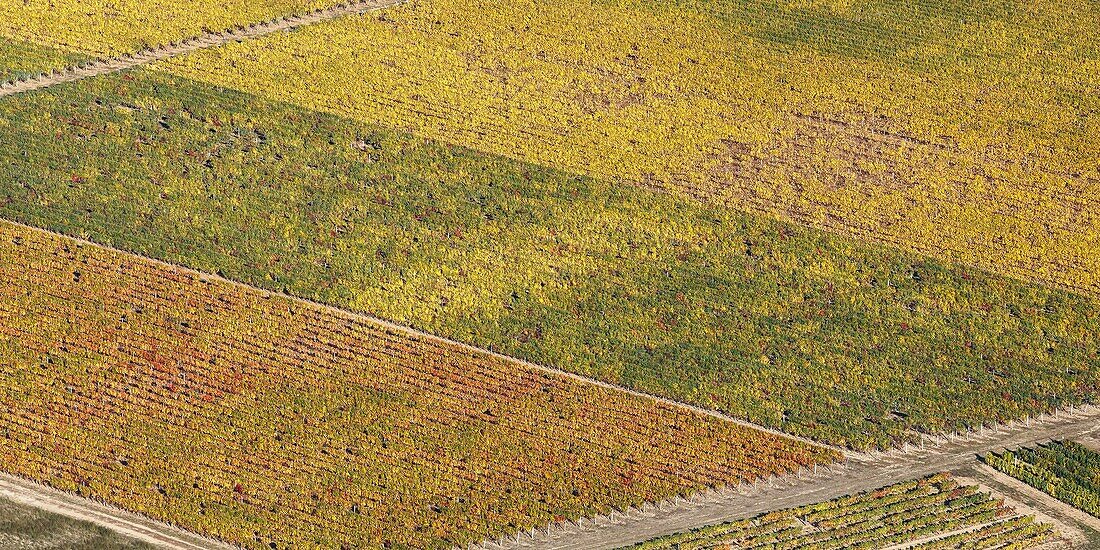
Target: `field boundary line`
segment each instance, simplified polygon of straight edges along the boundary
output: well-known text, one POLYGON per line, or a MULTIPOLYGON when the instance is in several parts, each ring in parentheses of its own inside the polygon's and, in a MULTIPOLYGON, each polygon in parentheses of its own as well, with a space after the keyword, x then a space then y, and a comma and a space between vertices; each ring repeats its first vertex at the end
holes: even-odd
MULTIPOLYGON (((940 540, 967 533, 975 532, 1007 519, 1014 519, 1027 516, 1020 514, 998 518, 982 523, 961 528, 946 532, 926 536, 903 543, 896 544, 879 549, 881 550, 912 550, 919 547, 919 545, 940 540)), ((996 493, 990 492, 991 496, 995 498, 1000 495, 996 493)), ((960 484, 969 485, 968 483, 962 483, 960 480, 960 484)))
POLYGON ((74 494, 31 480, 4 472, 0 472, 0 495, 17 503, 76 519, 86 521, 120 534, 149 543, 157 547, 175 550, 230 550, 237 547, 181 528, 166 522, 161 521, 96 500, 74 494))
POLYGON ((569 379, 578 382, 624 393, 672 407, 715 418, 744 427, 820 448, 830 449, 849 460, 865 460, 868 455, 837 446, 827 444, 741 419, 713 410, 640 391, 507 355, 485 348, 440 336, 365 313, 341 308, 310 299, 270 290, 170 262, 138 254, 112 246, 11 220, 6 218, 0 218, 0 222, 55 237, 133 257, 164 267, 189 274, 203 281, 217 282, 311 306, 345 319, 361 320, 418 339, 454 347, 466 352, 490 357, 515 364, 530 369, 569 379))
MULTIPOLYGON (((448 346, 472 355, 492 358, 530 370, 546 373, 580 383, 626 393, 640 398, 692 413, 711 417, 788 440, 798 441, 815 447, 832 449, 848 460, 860 460, 862 455, 837 447, 824 444, 729 416, 719 412, 638 391, 555 368, 549 367, 429 333, 364 313, 340 308, 312 300, 262 288, 170 262, 142 255, 104 244, 0 217, 0 223, 38 233, 88 247, 105 250, 195 277, 197 281, 218 283, 270 297, 277 297, 332 314, 338 319, 362 321, 416 340, 448 346)), ((27 490, 38 489, 45 495, 54 493, 66 496, 73 514, 65 514, 82 519, 94 520, 79 514, 79 501, 85 501, 93 512, 90 517, 112 517, 108 513, 97 510, 116 510, 125 517, 134 517, 145 525, 160 524, 166 529, 189 533, 169 524, 76 495, 24 480, 23 484, 34 484, 27 490)), ((678 496, 676 501, 697 502, 712 494, 719 494, 720 489, 708 489, 687 499, 678 496)), ((125 523, 107 521, 103 526, 127 534, 125 523)), ((232 546, 168 546, 168 548, 187 550, 202 548, 226 549, 232 546)), ((0 494, 4 494, 4 480, 8 478, 23 480, 0 471, 0 494)), ((816 473, 820 465, 804 467, 796 473, 800 476, 811 468, 816 473)), ((758 483, 774 483, 782 477, 772 475, 758 483)), ((33 506, 51 508, 32 503, 33 506)), ((47 503, 51 500, 41 499, 47 503)))
MULTIPOLYGON (((983 477, 979 471, 982 464, 979 462, 969 469, 951 473, 952 477, 961 485, 976 485, 979 491, 987 493, 994 497, 1003 499, 1005 505, 1015 512, 1014 517, 1032 517, 1038 523, 1044 523, 1052 525, 1058 537, 1030 550, 1039 549, 1056 548, 1070 550, 1083 548, 1080 544, 1085 540, 1085 536, 1078 525, 1072 525, 1041 510, 1035 508, 1020 500, 1017 495, 1008 494, 1005 486, 994 486, 989 478, 983 477)), ((914 541, 906 544, 913 546, 918 543, 914 541)), ((902 548, 892 550, 904 550, 902 548)))
POLYGON ((992 481, 1006 486, 1028 495, 1048 508, 1062 514, 1083 525, 1100 533, 1100 519, 1067 503, 1048 493, 1027 483, 984 463, 980 463, 975 466, 975 471, 985 475, 992 481))
POLYGON ((885 452, 812 469, 808 476, 805 469, 794 474, 707 491, 689 498, 678 497, 658 503, 648 503, 622 512, 562 522, 469 546, 478 550, 588 550, 613 549, 707 525, 754 517, 764 513, 812 504, 933 474, 973 465, 979 455, 992 451, 998 452, 1058 439, 1075 439, 1089 434, 1100 435, 1100 406, 1085 404, 1065 408, 1024 420, 1008 422, 978 431, 947 435, 926 446, 907 445, 885 452))
POLYGON ((219 46, 230 42, 251 39, 281 31, 285 31, 353 14, 362 14, 402 4, 408 0, 357 0, 305 13, 285 15, 270 21, 240 26, 222 31, 205 33, 191 38, 111 58, 100 59, 9 83, 8 81, 0 83, 0 98, 50 87, 59 84, 81 80, 97 76, 118 72, 203 49, 219 46))

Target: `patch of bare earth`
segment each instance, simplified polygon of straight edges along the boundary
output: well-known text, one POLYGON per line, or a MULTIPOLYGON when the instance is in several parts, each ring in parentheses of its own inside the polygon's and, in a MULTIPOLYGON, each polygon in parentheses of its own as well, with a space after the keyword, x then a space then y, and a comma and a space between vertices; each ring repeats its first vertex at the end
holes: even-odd
POLYGON ((959 472, 957 477, 971 476, 978 485, 991 488, 995 493, 1004 496, 1011 505, 1025 515, 1035 515, 1038 520, 1052 524, 1072 548, 1100 548, 1100 520, 1025 483, 982 463, 977 463, 972 466, 959 472))
POLYGON ((994 470, 982 464, 976 464, 972 467, 960 470, 953 474, 956 480, 963 485, 977 485, 980 491, 993 494, 995 498, 1003 498, 1006 506, 1011 507, 1019 516, 1033 516, 1037 522, 1053 525, 1060 538, 1056 546, 1064 547, 1079 548, 1088 541, 1088 536, 1076 523, 1065 521, 1061 517, 1048 513, 1045 507, 1037 506, 1033 500, 1026 498, 1027 494, 1019 491, 1019 487, 1009 484, 999 483, 1000 479, 996 477, 990 477, 989 472, 994 470))
POLYGON ((730 138, 713 143, 708 157, 688 171, 672 186, 700 200, 783 217, 801 223, 963 261, 976 255, 977 266, 1046 282, 1050 272, 1061 285, 1093 294, 1100 294, 1100 287, 1087 282, 1094 267, 1087 255, 1062 247, 1053 252, 1019 254, 1019 244, 1006 244, 1007 235, 988 234, 980 243, 968 243, 961 239, 913 239, 913 232, 924 224, 968 224, 958 213, 972 210, 997 219, 997 225, 1021 228, 1028 240, 1058 243, 1072 235, 1084 242, 1095 242, 1095 229, 1100 223, 1100 180, 1085 171, 1059 169, 1050 152, 1019 154, 998 150, 967 151, 945 136, 929 139, 906 132, 902 123, 877 115, 852 111, 841 116, 796 113, 789 116, 785 128, 765 143, 749 143, 730 138))

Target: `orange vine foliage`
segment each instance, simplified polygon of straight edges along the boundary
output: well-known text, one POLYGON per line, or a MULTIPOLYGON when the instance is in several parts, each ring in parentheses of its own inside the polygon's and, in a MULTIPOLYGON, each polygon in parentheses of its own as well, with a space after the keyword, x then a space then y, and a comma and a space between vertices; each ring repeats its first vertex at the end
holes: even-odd
POLYGON ((546 523, 770 474, 837 458, 831 451, 425 337, 415 336, 372 320, 209 278, 122 253, 4 222, 0 224, 0 396, 0 463, 7 470, 249 547, 450 547, 546 523))

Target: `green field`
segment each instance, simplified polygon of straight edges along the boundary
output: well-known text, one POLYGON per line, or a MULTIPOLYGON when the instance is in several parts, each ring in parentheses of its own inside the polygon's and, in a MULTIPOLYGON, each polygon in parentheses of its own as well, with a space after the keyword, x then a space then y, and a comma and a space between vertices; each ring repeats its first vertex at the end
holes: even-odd
POLYGON ((706 407, 803 435, 858 449, 915 440, 917 431, 948 431, 1020 416, 1095 397, 1100 376, 1100 309, 1086 297, 938 262, 885 247, 652 191, 610 183, 439 143, 153 72, 138 71, 64 85, 0 102, 0 215, 273 289, 376 315, 508 354, 706 407))
POLYGON ((1057 441, 1034 448, 1023 448, 1002 453, 991 453, 984 456, 983 461, 992 466, 1087 513, 1100 518, 1100 454, 1079 443, 1068 441, 1057 441))
POLYGON ((104 528, 85 521, 78 520, 14 502, 5 498, 0 498, 0 547, 5 548, 23 550, 151 550, 152 546, 136 540, 127 538, 104 528))
POLYGON ((70 66, 88 60, 87 56, 44 47, 25 42, 7 39, 0 37, 0 83, 33 77, 57 68, 70 66))

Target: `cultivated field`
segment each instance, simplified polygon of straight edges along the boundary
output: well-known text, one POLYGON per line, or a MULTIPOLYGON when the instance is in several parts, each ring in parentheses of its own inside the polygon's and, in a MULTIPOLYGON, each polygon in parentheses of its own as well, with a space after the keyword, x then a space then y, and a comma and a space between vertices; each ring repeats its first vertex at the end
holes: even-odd
POLYGON ((770 513, 751 519, 708 526, 630 546, 630 550, 727 548, 780 550, 785 549, 871 549, 902 548, 927 550, 938 549, 1019 549, 1034 548, 1057 538, 1050 525, 1035 522, 1033 517, 1018 515, 1002 501, 972 485, 961 485, 948 474, 939 474, 924 479, 901 483, 876 490, 799 508, 770 513))
POLYGON ((7 358, 0 368, 0 419, 4 469, 249 547, 354 546, 447 547, 546 523, 557 517, 577 517, 836 459, 834 453, 639 397, 571 379, 314 306, 204 278, 137 258, 5 223, 0 226, 0 354, 7 358))
POLYGON ((778 0, 584 1, 419 0, 372 16, 346 19, 292 33, 207 51, 159 65, 163 70, 481 150, 601 178, 670 190, 740 209, 773 215, 1030 280, 1100 295, 1100 168, 1095 160, 1100 141, 1100 40, 1094 28, 1100 9, 1093 1, 961 2, 950 0, 835 2, 790 2, 778 0))
POLYGON ((88 60, 87 56, 77 54, 20 41, 13 41, 0 37, 0 83, 32 77, 55 68, 70 66, 88 60))
MULTIPOLYGON (((28 64, 21 56, 9 56, 7 50, 12 48, 28 49, 19 42, 95 57, 109 57, 176 42, 210 32, 217 32, 333 6, 343 2, 335 0, 110 0, 0 0, 0 77, 28 64), (14 42, 4 43, 5 38, 14 42)), ((37 72, 64 68, 66 59, 54 56, 46 57, 36 51, 32 68, 37 72)))
POLYGON ((951 431, 1031 414, 1094 396, 1100 376, 1100 317, 1096 302, 1056 289, 1034 286, 866 243, 661 193, 574 175, 453 146, 147 71, 135 71, 10 98, 1 103, 0 214, 262 286, 377 315, 494 350, 722 411, 796 433, 859 448, 915 441, 918 432, 951 431))
MULTIPOLYGON (((1077 543, 1093 535, 1063 522, 1094 519, 973 460, 976 454, 1092 433, 1095 402, 1100 394, 1100 41, 1096 0, 675 0, 417 0, 348 4, 341 0, 0 0, 0 466, 26 493, 57 486, 75 515, 184 549, 220 541, 249 548, 456 548, 478 543, 610 548, 700 525, 711 526, 642 544, 638 548, 1030 548, 1056 540, 1049 523, 1077 543), (1014 510, 987 493, 1033 493, 1043 508, 1014 510), (963 465, 987 477, 960 484, 946 474, 892 485, 963 465), (82 496, 114 505, 91 512, 82 496), (845 458, 844 468, 802 470, 845 458)), ((984 457, 986 462, 1097 516, 1097 454, 1068 442, 984 457)), ((54 524, 0 504, 0 513, 54 524)), ((0 547, 28 542, 5 535, 0 518, 0 547)))
POLYGON ((983 462, 1100 519, 1100 453, 1072 441, 1059 441, 1035 447, 984 455, 983 462))

